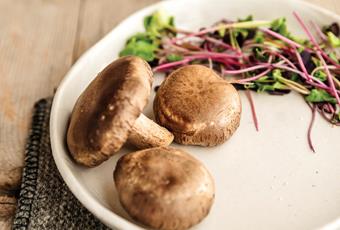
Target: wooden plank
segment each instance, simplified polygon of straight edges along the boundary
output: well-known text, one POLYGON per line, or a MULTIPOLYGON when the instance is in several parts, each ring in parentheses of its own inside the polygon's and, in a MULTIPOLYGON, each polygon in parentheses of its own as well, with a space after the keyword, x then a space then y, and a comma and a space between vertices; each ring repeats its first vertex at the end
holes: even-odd
POLYGON ((23 161, 25 141, 31 117, 31 110, 34 102, 40 98, 53 94, 53 90, 58 84, 72 63, 72 56, 76 32, 79 7, 79 0, 70 1, 68 0, 51 0, 47 1, 41 0, 0 0, 0 7, 0 108, 0 170, 15 168, 22 166, 23 161))
POLYGON ((129 15, 135 11, 153 3, 158 2, 158 0, 130 0, 126 1, 116 0, 104 0, 98 1, 88 0, 84 0, 80 10, 79 31, 78 31, 74 57, 76 59, 86 50, 94 44, 107 33, 111 30, 121 21, 129 15))
MULTIPOLYGON (((80 0, 48 0, 0 0, 0 122, 0 176, 6 172, 23 165, 24 148, 30 122, 33 103, 40 98, 51 95, 72 63, 72 57, 76 34, 80 0)), ((14 186, 21 177, 14 177, 0 181, 7 187, 14 186)), ((7 219, 0 219, 0 229, 10 229, 12 218, 7 219)))
POLYGON ((12 221, 13 221, 12 219, 14 218, 11 218, 7 219, 0 219, 0 229, 3 230, 10 230, 12 226, 12 221))
MULTIPOLYGON (((112 29, 116 25, 122 20, 130 14, 138 9, 156 2, 159 0, 131 0, 127 1, 111 0, 91 1, 93 0, 83 0, 80 13, 80 21, 78 34, 74 57, 76 59, 87 49, 91 47, 94 44, 102 37, 112 29)), ((340 2, 337 0, 304 0, 310 2, 316 5, 319 5, 332 11, 340 14, 340 2)))
MULTIPOLYGON (((80 55, 114 27, 120 21, 136 10, 157 1, 158 0, 128 0, 124 1, 114 0, 72 0, 0 0, 0 107, 0 171, 7 171, 22 166, 24 151, 24 145, 31 116, 31 109, 34 102, 38 99, 52 94, 54 89, 58 84, 71 65, 80 55)), ((340 14, 340 2, 336 0, 307 0, 307 1, 329 9, 340 14)), ((9 229, 11 225, 11 219, 6 220, 0 220, 0 229, 9 229)))

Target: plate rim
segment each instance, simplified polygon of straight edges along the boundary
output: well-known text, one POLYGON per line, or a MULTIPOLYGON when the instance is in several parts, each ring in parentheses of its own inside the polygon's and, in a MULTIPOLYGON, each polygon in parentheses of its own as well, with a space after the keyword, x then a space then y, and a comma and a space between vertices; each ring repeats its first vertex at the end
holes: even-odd
MULTIPOLYGON (((81 67, 83 62, 90 56, 92 52, 98 49, 107 40, 121 27, 137 15, 142 14, 146 11, 150 11, 164 4, 163 2, 157 2, 136 11, 131 14, 119 23, 102 38, 82 54, 72 66, 61 81, 53 98, 50 116, 50 139, 53 158, 56 164, 58 170, 66 184, 75 197, 79 200, 82 205, 107 226, 113 225, 120 229, 142 230, 144 229, 127 220, 101 205, 98 205, 98 201, 90 195, 88 191, 82 186, 72 172, 69 167, 66 167, 61 157, 58 157, 56 153, 59 149, 58 145, 54 141, 58 135, 55 130, 57 125, 56 118, 56 112, 60 105, 61 100, 60 99, 64 87, 68 82, 72 75, 81 67)), ((179 0, 172 0, 177 1, 179 0)))
MULTIPOLYGON (((49 127, 50 135, 50 139, 52 154, 58 170, 67 186, 73 194, 83 206, 106 225, 109 226, 113 225, 115 227, 122 229, 140 230, 144 229, 138 226, 101 205, 99 205, 97 200, 91 196, 89 192, 81 185, 70 169, 58 155, 57 153, 61 147, 53 140, 57 140, 56 125, 57 127, 56 117, 57 111, 60 107, 61 99, 60 99, 64 89, 74 72, 81 68, 83 62, 94 52, 107 40, 120 28, 138 15, 150 11, 154 10, 169 2, 172 4, 176 4, 176 2, 184 2, 181 0, 168 0, 164 1, 160 1, 147 6, 135 11, 127 16, 98 41, 83 53, 69 69, 59 84, 53 98, 50 115, 49 127)), ((290 0, 281 4, 286 4, 289 2, 297 2, 313 10, 329 16, 333 18, 340 23, 340 15, 330 10, 303 0, 290 0)), ((324 230, 331 230, 340 227, 340 217, 320 228, 324 230)), ((279 0, 270 0, 276 2, 279 0)), ((189 0, 184 0, 185 1, 191 1, 189 0)))

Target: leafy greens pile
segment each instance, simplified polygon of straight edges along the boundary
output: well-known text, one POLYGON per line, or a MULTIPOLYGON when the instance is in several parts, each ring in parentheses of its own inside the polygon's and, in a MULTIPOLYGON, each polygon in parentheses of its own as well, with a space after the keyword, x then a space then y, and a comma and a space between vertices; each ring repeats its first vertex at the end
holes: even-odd
POLYGON ((200 64, 209 66, 240 90, 247 90, 247 94, 251 104, 255 125, 258 130, 256 114, 249 91, 266 92, 272 95, 282 95, 294 91, 302 95, 312 111, 312 120, 308 132, 308 141, 310 148, 314 151, 311 139, 311 132, 316 110, 331 124, 340 126, 340 49, 340 29, 337 23, 320 28, 317 24, 310 22, 315 36, 297 13, 293 13, 297 21, 309 39, 303 39, 292 35, 288 30, 285 18, 280 18, 270 21, 253 20, 252 16, 235 21, 227 20, 222 20, 207 28, 203 28, 196 32, 182 30, 174 26, 174 17, 168 15, 163 12, 158 11, 144 19, 145 32, 136 34, 127 41, 124 49, 120 52, 120 56, 135 55, 142 57, 152 66, 154 71, 168 73, 186 64, 200 64))

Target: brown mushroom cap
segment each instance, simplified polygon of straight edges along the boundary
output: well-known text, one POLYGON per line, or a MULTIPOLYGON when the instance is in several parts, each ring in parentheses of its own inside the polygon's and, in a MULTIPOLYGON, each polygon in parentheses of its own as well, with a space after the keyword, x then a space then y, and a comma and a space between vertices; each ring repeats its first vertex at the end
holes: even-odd
POLYGON ((129 131, 147 103, 150 94, 153 77, 151 69, 145 61, 138 57, 128 56, 117 60, 108 65, 90 84, 77 100, 72 113, 67 135, 67 144, 73 158, 79 163, 88 166, 95 166, 106 160, 112 155, 119 150, 128 138, 129 131))
POLYGON ((132 218, 152 228, 172 230, 179 229, 186 229, 198 223, 208 214, 214 199, 214 185, 213 178, 203 164, 187 153, 178 149, 167 147, 157 147, 134 152, 126 155, 119 159, 114 174, 114 179, 119 196, 120 201, 122 205, 132 218))
POLYGON ((161 85, 158 90, 154 102, 154 112, 157 122, 161 125, 169 129, 175 136, 175 141, 182 144, 186 144, 208 146, 212 146, 223 143, 232 135, 239 126, 241 110, 241 103, 239 95, 236 89, 230 84, 216 74, 213 70, 201 65, 188 65, 177 70, 170 74, 161 85))

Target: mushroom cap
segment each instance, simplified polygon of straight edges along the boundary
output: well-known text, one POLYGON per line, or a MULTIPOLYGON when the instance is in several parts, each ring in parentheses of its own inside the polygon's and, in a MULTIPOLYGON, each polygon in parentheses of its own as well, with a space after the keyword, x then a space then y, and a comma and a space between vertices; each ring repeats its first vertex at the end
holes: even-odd
POLYGON ((107 159, 120 149, 128 137, 129 131, 147 103, 151 90, 153 75, 150 66, 141 58, 131 56, 127 56, 119 59, 111 63, 102 71, 96 77, 79 97, 74 107, 71 117, 67 135, 67 142, 69 150, 75 161, 83 165, 91 167, 98 165, 107 159))
POLYGON ((158 89, 154 102, 154 112, 156 120, 160 125, 164 126, 174 134, 176 143, 186 144, 208 146, 213 146, 225 142, 235 131, 239 126, 241 111, 241 101, 237 90, 230 84, 216 74, 213 70, 201 65, 187 65, 171 73, 163 82, 158 89))
POLYGON ((122 205, 132 218, 152 228, 172 230, 186 229, 200 222, 209 212, 213 202, 215 189, 213 179, 211 175, 202 163, 187 153, 181 150, 169 147, 157 147, 134 152, 126 155, 119 159, 114 174, 114 179, 119 196, 120 201, 122 205))

